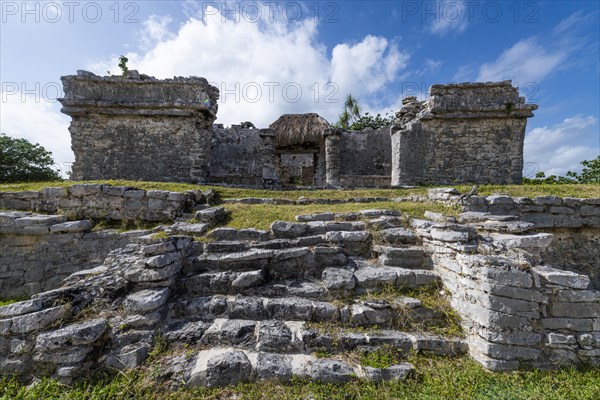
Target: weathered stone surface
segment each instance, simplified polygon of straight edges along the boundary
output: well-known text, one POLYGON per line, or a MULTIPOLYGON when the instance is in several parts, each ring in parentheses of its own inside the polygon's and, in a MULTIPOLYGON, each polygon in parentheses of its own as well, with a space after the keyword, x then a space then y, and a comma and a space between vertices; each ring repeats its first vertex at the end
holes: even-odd
POLYGON ((232 281, 231 286, 237 288, 247 288, 256 286, 260 285, 263 281, 263 271, 250 271, 248 272, 242 272, 232 281))
POLYGON ((145 265, 151 268, 162 268, 175 262, 180 260, 181 256, 177 253, 167 253, 165 254, 157 255, 149 258, 145 261, 145 265))
POLYGON ((382 368, 364 367, 363 370, 366 378, 373 381, 378 382, 385 382, 395 380, 404 380, 408 375, 414 371, 414 367, 408 363, 404 363, 400 364, 396 364, 386 368, 382 368))
POLYGON ((63 305, 64 306, 59 306, 12 318, 11 332, 19 334, 23 334, 42 329, 50 325, 67 314, 68 307, 63 305))
POLYGON ((277 380, 275 381, 286 382, 292 377, 292 358, 282 354, 266 353, 261 353, 258 353, 256 365, 256 372, 258 379, 277 380))
POLYGON ((381 267, 377 268, 373 267, 365 267, 367 268, 362 268, 355 271, 354 275, 356 279, 356 283, 359 288, 368 288, 379 287, 391 284, 394 285, 398 277, 396 268, 388 267, 381 267))
POLYGON ((77 221, 67 222, 62 223, 53 225, 50 228, 50 232, 55 233, 70 233, 87 231, 93 227, 93 222, 86 220, 77 221))
POLYGON ((286 324, 280 321, 274 320, 269 321, 262 321, 259 323, 257 343, 257 350, 268 351, 281 351, 290 347, 292 343, 292 332, 286 324))
POLYGON ((391 229, 386 229, 379 232, 381 238, 381 242, 384 244, 398 245, 401 244, 412 244, 416 243, 416 237, 413 231, 405 228, 389 228, 391 229))
POLYGON ((304 235, 308 230, 308 225, 301 223, 296 223, 280 221, 276 221, 271 225, 271 229, 276 237, 287 238, 295 238, 304 235))
POLYGON ((57 330, 43 333, 37 336, 36 346, 40 351, 44 351, 58 349, 67 346, 89 345, 96 341, 103 335, 107 328, 106 320, 102 318, 97 318, 77 324, 70 325, 57 330))
POLYGON ((217 352, 213 355, 209 351, 205 354, 199 354, 196 367, 192 373, 191 384, 197 383, 203 386, 210 387, 216 387, 232 385, 249 380, 252 371, 252 367, 250 362, 246 355, 241 351, 231 350, 223 352, 217 352), (205 356, 208 360, 203 360, 205 356))
POLYGON ((0 319, 16 316, 38 311, 42 309, 42 305, 43 303, 41 299, 35 299, 31 300, 27 300, 14 303, 4 306, 0 307, 0 319))
POLYGON ((549 245, 552 240, 553 236, 552 234, 544 233, 521 235, 497 234, 493 233, 492 237, 495 241, 503 244, 508 247, 527 248, 545 248, 549 245))
POLYGON ((341 268, 327 268, 323 271, 322 278, 324 287, 329 290, 352 290, 355 286, 355 282, 354 275, 352 271, 341 268))
POLYGON ((219 344, 244 345, 253 344, 255 341, 254 334, 256 325, 256 321, 236 319, 218 319, 214 321, 213 325, 206 330, 201 342, 212 345, 219 344))
POLYGON ((587 289, 590 284, 590 280, 588 276, 568 271, 561 270, 547 266, 540 266, 532 268, 532 270, 540 279, 544 284, 548 284, 561 286, 569 288, 580 289, 587 289))
POLYGON ((356 376, 353 368, 348 364, 336 360, 324 359, 317 359, 312 362, 310 370, 310 375, 312 379, 318 382, 329 384, 335 384, 347 382, 354 378, 356 376))
POLYGON ((133 293, 126 298, 124 302, 124 306, 127 312, 135 314, 140 313, 144 313, 155 310, 164 305, 167 301, 169 297, 170 291, 168 288, 162 288, 158 289, 148 289, 133 293))

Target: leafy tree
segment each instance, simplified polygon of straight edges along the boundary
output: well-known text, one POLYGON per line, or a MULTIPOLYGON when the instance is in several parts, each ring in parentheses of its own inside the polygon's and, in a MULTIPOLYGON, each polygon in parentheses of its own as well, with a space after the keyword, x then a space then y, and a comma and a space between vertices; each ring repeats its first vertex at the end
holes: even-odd
POLYGON ((361 130, 369 127, 375 129, 385 126, 391 125, 393 122, 393 117, 388 117, 388 112, 384 118, 379 113, 374 117, 367 112, 363 115, 361 115, 361 108, 356 98, 349 94, 348 93, 344 105, 344 111, 340 114, 338 122, 334 125, 340 128, 354 130, 361 130))
POLYGON ((581 173, 577 178, 580 183, 600 183, 600 155, 593 160, 586 160, 580 163, 584 166, 581 173))
POLYGON ((57 171, 52 168, 54 164, 51 153, 39 144, 33 144, 26 139, 9 137, 3 133, 0 136, 0 183, 59 180, 60 176, 57 171))
POLYGON ((585 160, 580 163, 584 166, 580 174, 572 171, 568 171, 565 176, 561 176, 551 175, 547 177, 543 171, 537 172, 534 179, 523 178, 524 183, 537 184, 575 184, 579 183, 584 184, 600 184, 600 155, 593 160, 585 160))

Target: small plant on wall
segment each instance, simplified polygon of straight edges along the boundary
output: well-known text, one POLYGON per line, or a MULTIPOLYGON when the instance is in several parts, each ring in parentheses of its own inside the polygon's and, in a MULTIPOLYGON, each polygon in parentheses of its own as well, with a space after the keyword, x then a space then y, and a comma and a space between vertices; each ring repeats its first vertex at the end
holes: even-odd
POLYGON ((119 58, 119 62, 118 67, 122 70, 122 74, 123 78, 125 78, 128 70, 127 63, 129 61, 128 58, 122 55, 119 58))

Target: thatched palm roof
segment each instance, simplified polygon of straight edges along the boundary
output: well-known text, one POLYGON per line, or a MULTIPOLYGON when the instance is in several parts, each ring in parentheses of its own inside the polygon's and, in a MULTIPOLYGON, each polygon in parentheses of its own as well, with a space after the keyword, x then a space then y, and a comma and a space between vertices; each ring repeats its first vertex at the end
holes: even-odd
POLYGON ((322 117, 315 113, 309 113, 305 114, 285 114, 281 116, 268 127, 275 131, 277 145, 281 147, 300 146, 320 146, 323 141, 322 133, 325 128, 331 128, 330 124, 322 117))

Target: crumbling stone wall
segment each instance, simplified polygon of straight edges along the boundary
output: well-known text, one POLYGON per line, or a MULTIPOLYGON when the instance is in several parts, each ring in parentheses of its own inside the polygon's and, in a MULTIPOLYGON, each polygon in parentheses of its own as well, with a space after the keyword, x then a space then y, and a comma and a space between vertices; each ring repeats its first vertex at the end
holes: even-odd
POLYGON ((78 75, 62 76, 65 97, 58 100, 63 104, 62 112, 73 117, 69 128, 75 159, 72 169, 72 178, 82 180, 105 179, 122 179, 164 181, 196 181, 205 182, 209 173, 210 141, 212 124, 216 117, 217 109, 218 89, 208 84, 207 79, 195 77, 159 80, 130 70, 126 77, 109 76, 101 77, 85 71, 78 71, 78 75))
POLYGON ((212 133, 210 158, 211 159, 209 181, 215 183, 255 185, 262 183, 262 170, 263 164, 260 151, 263 144, 263 140, 260 135, 262 130, 250 128, 243 128, 238 125, 234 125, 227 129, 220 125, 214 125, 212 133))
POLYGON ((526 119, 533 116, 532 112, 538 105, 526 104, 524 97, 519 97, 518 90, 511 85, 511 81, 433 85, 430 89, 430 98, 424 102, 418 102, 414 96, 404 99, 402 108, 397 114, 398 123, 391 128, 392 144, 392 185, 420 184, 473 183, 517 184, 522 182, 523 148, 526 119))
POLYGON ((123 247, 142 233, 138 231, 120 233, 114 230, 92 231, 93 224, 88 220, 68 221, 65 215, 42 215, 25 212, 9 211, 0 213, 0 286, 0 298, 11 298, 29 295, 59 287, 64 279, 73 273, 101 265, 109 252, 114 249, 123 247))
POLYGON ((340 141, 341 167, 340 173, 342 186, 350 187, 359 186, 389 186, 391 177, 391 140, 388 126, 375 130, 351 131, 344 131, 341 136, 340 141))
POLYGON ((192 208, 197 204, 202 205, 211 201, 213 195, 210 191, 205 194, 201 191, 173 192, 158 190, 145 190, 124 186, 114 186, 106 184, 77 184, 66 188, 58 187, 51 187, 38 191, 12 192, 0 192, 0 208, 15 210, 51 213, 60 212, 70 218, 86 218, 116 220, 160 221, 173 220, 192 208))
MULTIPOLYGON (((578 199, 543 196, 529 199, 498 196, 465 198, 467 211, 459 215, 458 222, 432 224, 423 220, 414 222, 426 248, 431 254, 432 265, 452 294, 452 306, 463 316, 463 324, 467 330, 471 356, 488 368, 496 370, 509 370, 526 367, 547 368, 584 364, 599 366, 600 335, 600 294, 597 283, 600 268, 597 249, 600 205, 596 199, 578 199), (529 222, 523 217, 531 217, 529 222)), ((431 189, 428 198, 452 202, 458 197, 446 189, 431 189)))

